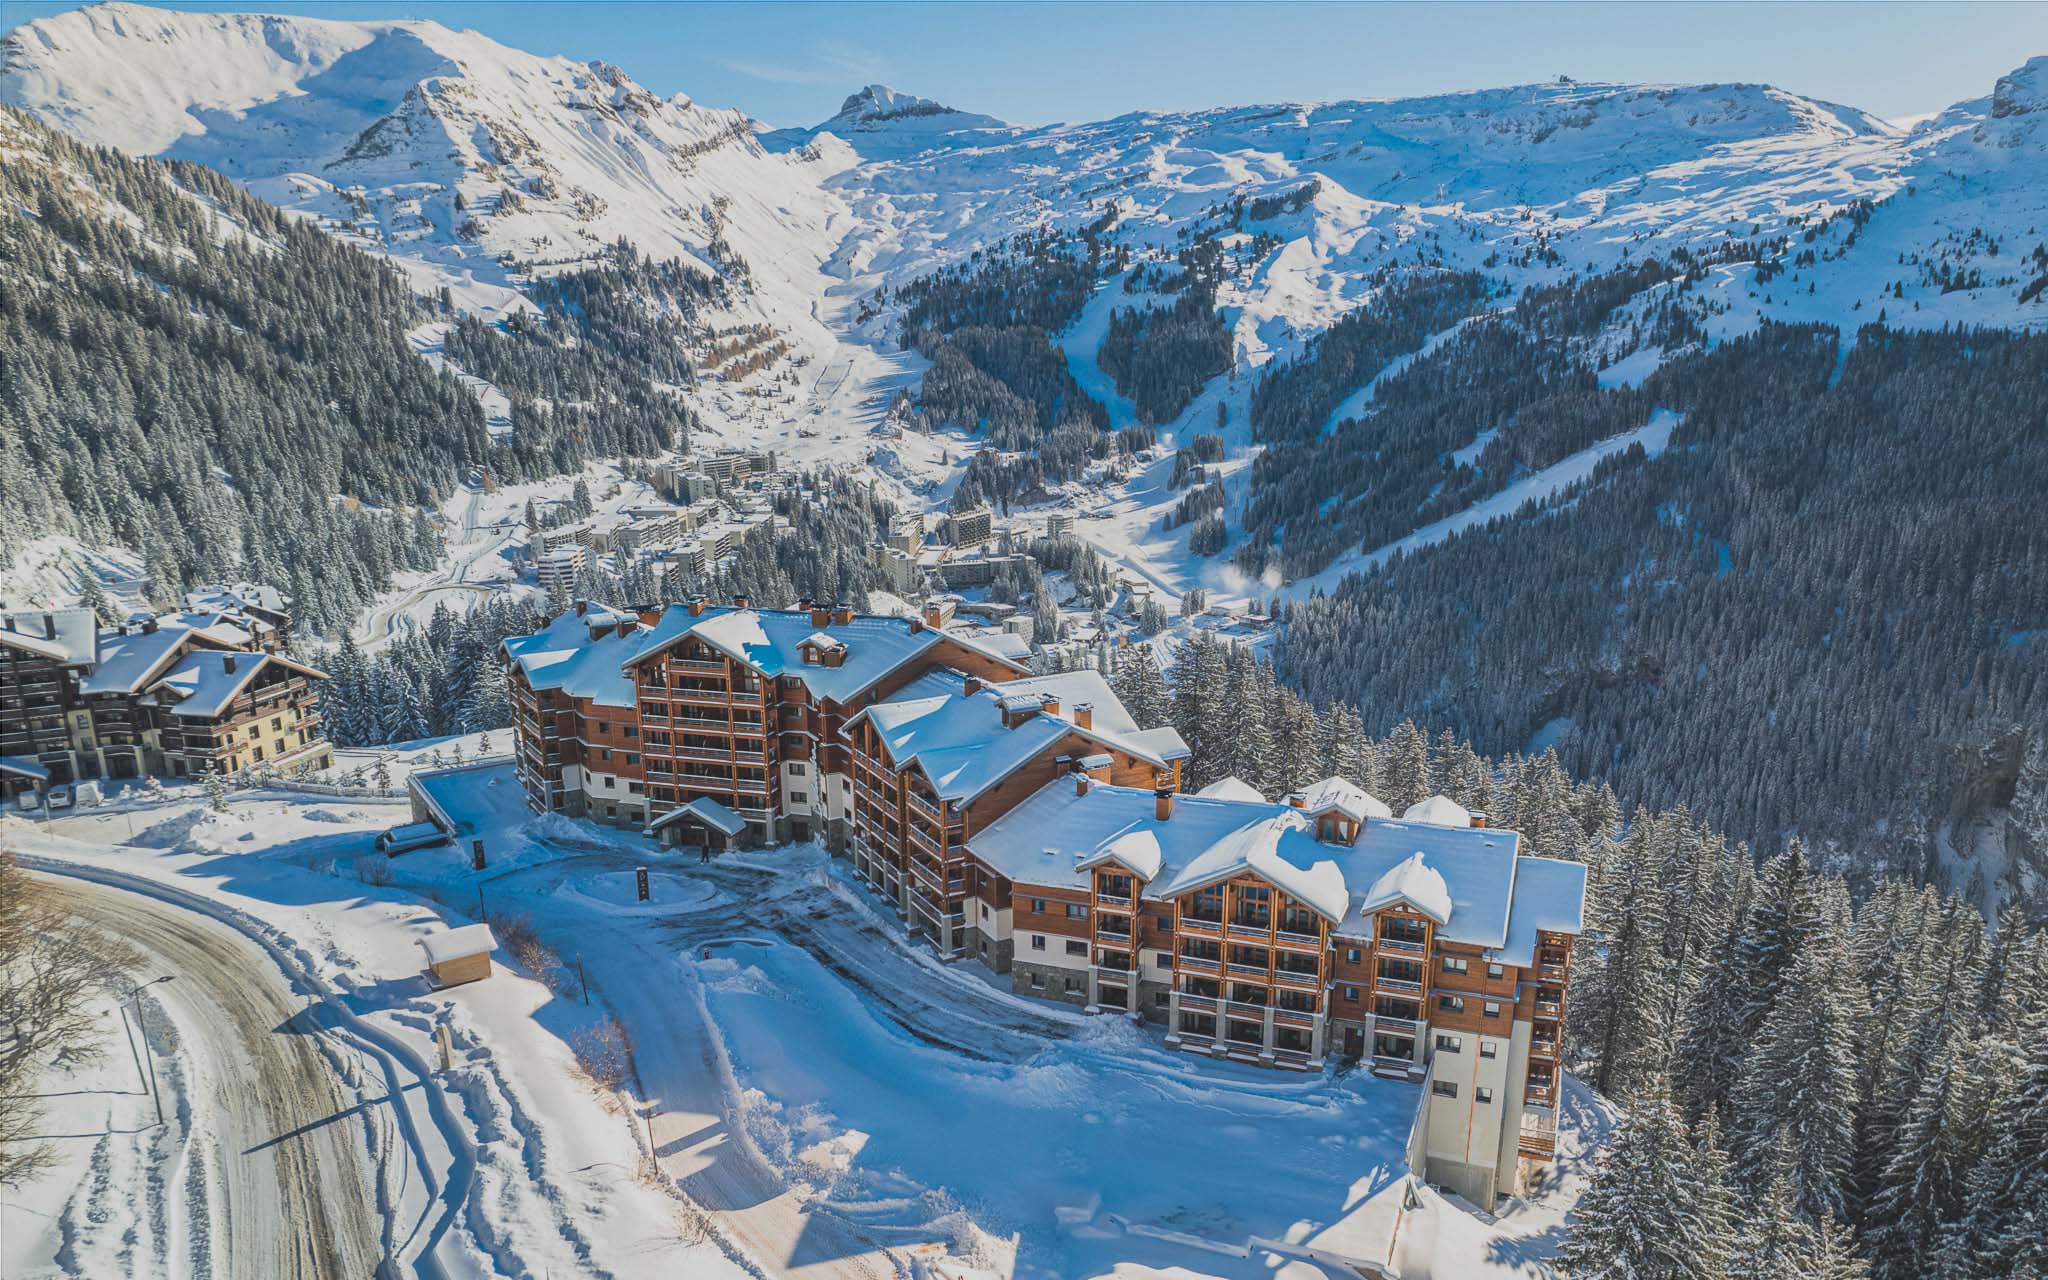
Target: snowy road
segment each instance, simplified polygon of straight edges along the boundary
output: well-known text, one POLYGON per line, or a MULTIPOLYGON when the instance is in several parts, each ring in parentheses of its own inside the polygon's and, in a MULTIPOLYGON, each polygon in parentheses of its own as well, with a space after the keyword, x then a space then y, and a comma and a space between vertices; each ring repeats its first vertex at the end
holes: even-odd
POLYGON ((192 1263, 189 1273, 266 1280, 359 1280, 374 1275, 384 1254, 366 1138, 392 1123, 377 1103, 344 1086, 288 983, 260 947, 221 923, 118 889, 53 877, 49 881, 62 902, 143 952, 150 973, 174 974, 176 981, 155 989, 183 1043, 205 1047, 205 1054, 183 1063, 183 1148, 168 1152, 164 1181, 182 1189, 188 1230, 203 1222, 206 1235, 181 1250, 192 1263))

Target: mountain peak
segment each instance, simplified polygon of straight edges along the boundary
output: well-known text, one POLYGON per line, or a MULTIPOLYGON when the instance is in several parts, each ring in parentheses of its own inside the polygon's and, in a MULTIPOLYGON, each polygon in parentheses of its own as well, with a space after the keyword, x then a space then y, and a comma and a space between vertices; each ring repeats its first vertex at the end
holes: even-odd
POLYGON ((869 131, 881 128, 908 128, 924 132, 948 132, 971 129, 1004 128, 1007 123, 994 117, 962 111, 931 99, 901 92, 887 85, 877 83, 868 85, 845 99, 837 115, 820 127, 827 130, 847 129, 869 131))
POLYGON ((2048 56, 2035 56, 2012 72, 1999 78, 1994 88, 1991 104, 1991 114, 1998 118, 2030 114, 2048 109, 2048 56))

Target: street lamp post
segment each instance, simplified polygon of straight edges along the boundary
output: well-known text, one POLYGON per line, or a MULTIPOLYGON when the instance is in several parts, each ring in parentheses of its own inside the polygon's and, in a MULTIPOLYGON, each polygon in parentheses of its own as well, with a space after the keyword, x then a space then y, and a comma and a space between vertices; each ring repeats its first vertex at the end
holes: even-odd
POLYGON ((154 1071, 154 1055, 148 1043, 147 1031, 144 1012, 139 1000, 141 993, 148 987, 171 981, 176 975, 163 975, 148 982, 137 985, 127 999, 135 1008, 137 1025, 141 1029, 143 1054, 147 1065, 150 1090, 155 1104, 158 1126, 163 1125, 164 1119, 161 1098, 154 1071))

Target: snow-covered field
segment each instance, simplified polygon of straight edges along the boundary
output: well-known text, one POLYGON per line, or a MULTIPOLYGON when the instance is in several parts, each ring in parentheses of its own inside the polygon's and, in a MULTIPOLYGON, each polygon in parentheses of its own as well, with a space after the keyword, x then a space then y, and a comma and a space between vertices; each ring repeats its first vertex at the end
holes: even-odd
MULTIPOLYGON (((405 805, 244 792, 220 815, 175 788, 164 803, 62 817, 47 829, 8 819, 0 843, 116 884, 77 887, 158 915, 191 915, 261 967, 272 946, 289 961, 272 975, 281 991, 314 992, 312 1021, 339 1091, 334 1105, 369 1185, 391 1187, 396 1251, 423 1247, 435 1215, 420 1186, 463 1189, 432 1252, 448 1275, 884 1275, 925 1265, 933 1275, 1164 1276, 1343 1275, 1331 1258, 1385 1248, 1399 1203, 1416 1088, 1356 1073, 1297 1078, 1171 1053, 1145 1028, 1015 996, 971 965, 941 966, 814 844, 730 856, 705 866, 626 834, 554 817, 492 826, 484 873, 452 847, 386 860, 367 851, 374 831, 407 819, 405 805), (501 951, 491 980, 437 993, 421 979, 417 938, 482 911, 498 922, 519 915, 558 955, 544 984, 501 951), (610 1014, 625 1026, 635 1068, 616 1092, 595 1087, 576 1070, 572 1042, 610 1014), (402 1074, 408 1056, 425 1069, 389 1093, 336 1046, 377 1038, 402 1074), (456 1044, 453 1071, 435 1070, 434 1026, 446 1023, 456 1044), (651 902, 636 900, 634 868, 650 869, 651 902)), ((210 1092, 176 1084, 276 1053, 260 1031, 245 1046, 186 1006, 208 983, 184 976, 158 990, 175 1125, 139 1135, 134 1060, 117 1058, 53 1090, 80 1094, 51 1113, 70 1143, 61 1173, 0 1215, 0 1274, 66 1275, 80 1256, 120 1260, 126 1238, 161 1260, 129 1274, 206 1275, 183 1237, 150 1234, 151 1187, 179 1187, 180 1169, 231 1170, 238 1148, 205 1137, 239 1120, 210 1092), (69 1227, 116 1201, 146 1221, 140 1233, 111 1217, 83 1236, 69 1227)), ((1562 1187, 1489 1223, 1426 1194, 1404 1217, 1403 1244, 1471 1262, 1459 1275, 1536 1274, 1577 1187, 1580 1144, 1609 1123, 1603 1110, 1581 1106, 1589 1133, 1566 1127, 1562 1187)), ((233 1196, 220 1196, 215 1231, 237 1230, 233 1196)))

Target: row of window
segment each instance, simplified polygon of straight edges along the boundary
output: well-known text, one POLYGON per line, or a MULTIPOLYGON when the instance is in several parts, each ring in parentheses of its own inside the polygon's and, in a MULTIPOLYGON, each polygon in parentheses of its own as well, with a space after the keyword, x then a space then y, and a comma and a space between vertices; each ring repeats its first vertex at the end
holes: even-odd
MULTIPOLYGON (((1454 1054, 1462 1053, 1462 1036, 1441 1033, 1436 1035, 1435 1042, 1437 1051, 1454 1054)), ((1498 1043, 1495 1039, 1482 1037, 1479 1042, 1479 1057, 1489 1059, 1497 1057, 1498 1043)))
MULTIPOLYGON (((1432 1081, 1432 1093, 1438 1097, 1453 1098, 1459 1097, 1459 1086, 1456 1082, 1432 1081)), ((1495 1098, 1492 1088, 1481 1086, 1475 1088, 1475 1101, 1480 1104, 1491 1104, 1495 1098)))

